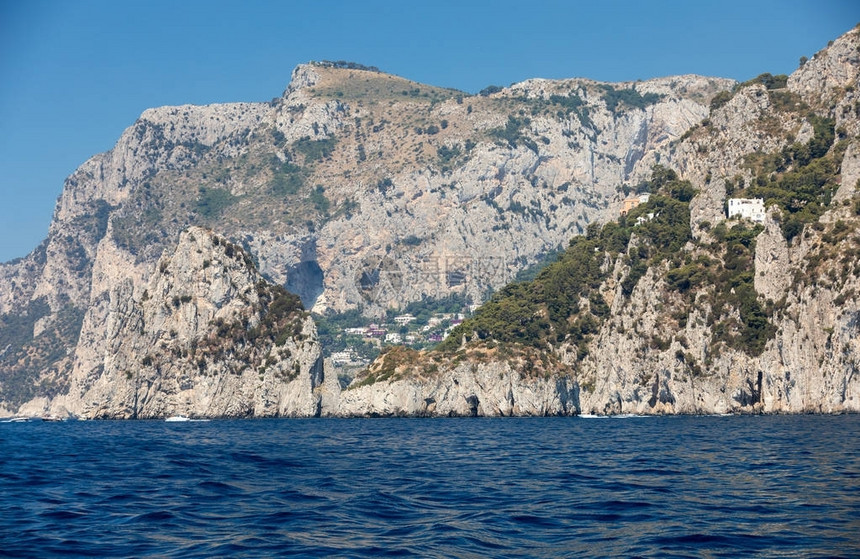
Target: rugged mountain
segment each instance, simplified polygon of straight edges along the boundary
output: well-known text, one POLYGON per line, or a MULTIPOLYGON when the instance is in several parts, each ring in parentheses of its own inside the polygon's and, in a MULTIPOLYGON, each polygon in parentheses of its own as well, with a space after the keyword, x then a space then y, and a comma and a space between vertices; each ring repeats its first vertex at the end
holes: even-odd
POLYGON ((620 218, 572 240, 567 251, 532 282, 509 285, 453 333, 438 350, 396 360, 384 355, 347 390, 338 414, 434 414, 427 405, 467 382, 461 397, 472 406, 445 407, 441 414, 622 414, 860 411, 860 189, 858 166, 860 100, 855 89, 860 71, 860 32, 856 28, 816 55, 790 77, 763 75, 714 98, 708 118, 688 131, 665 162, 681 174, 660 165, 636 190, 650 192, 650 199, 620 218), (727 197, 762 197, 768 209, 763 225, 724 217, 727 197), (535 390, 544 391, 543 406, 529 405, 535 390), (538 378, 522 384, 538 370, 538 378))
MULTIPOLYGON (((859 172, 856 97, 858 31, 852 30, 787 78, 766 75, 743 85, 724 79, 684 76, 615 84, 585 80, 529 80, 507 88, 489 87, 477 95, 427 86, 349 63, 314 63, 297 67, 284 94, 268 103, 167 107, 145 111, 109 152, 93 157, 67 179, 46 241, 26 258, 0 265, 0 403, 10 414, 29 401, 40 407, 48 401, 94 416, 174 413, 177 394, 191 389, 189 412, 211 414, 301 414, 298 407, 279 404, 205 408, 201 380, 146 392, 146 408, 129 407, 128 394, 145 395, 133 382, 156 382, 158 368, 172 380, 188 374, 193 343, 165 340, 153 293, 171 293, 167 307, 189 295, 218 308, 212 293, 196 291, 182 281, 165 288, 161 256, 189 252, 188 228, 202 225, 246 256, 267 280, 299 294, 306 307, 325 314, 359 307, 370 315, 426 297, 464 293, 477 302, 506 285, 516 273, 581 233, 593 243, 607 235, 592 225, 616 218, 626 197, 647 182, 664 191, 627 218, 644 217, 659 202, 673 207, 676 233, 686 238, 668 261, 665 246, 621 223, 620 241, 590 247, 603 258, 584 304, 556 307, 573 324, 592 306, 603 314, 578 341, 562 336, 555 316, 551 341, 505 341, 505 359, 495 357, 495 348, 463 349, 465 357, 416 355, 412 374, 382 357, 349 391, 314 373, 322 414, 396 413, 561 413, 624 410, 655 385, 661 404, 643 410, 678 411, 746 408, 765 401, 766 374, 818 375, 820 355, 768 354, 786 332, 820 342, 820 336, 786 319, 815 309, 824 286, 797 282, 813 257, 826 269, 834 258, 847 258, 850 277, 854 216, 835 202, 852 201, 859 172), (719 266, 727 266, 726 237, 716 238, 727 195, 764 195, 772 209, 764 232, 750 232, 740 245, 755 252, 752 295, 775 333, 750 351, 730 345, 718 359, 709 352, 713 326, 726 323, 748 298, 728 297, 728 307, 700 307, 693 297, 685 324, 666 321, 673 286, 668 273, 698 261, 709 250, 719 266), (725 405, 681 405, 686 393, 660 374, 656 385, 630 371, 693 368, 687 352, 707 371, 763 370, 754 395, 725 397, 725 405), (478 407, 464 406, 450 384, 490 386, 481 375, 504 379, 478 407), (804 183, 810 175, 825 177, 817 192, 796 192, 779 181, 804 183), (402 382, 427 409, 399 403, 402 382), (517 360, 525 353, 525 363, 554 363, 543 372, 525 373, 517 360), (689 181, 694 196, 682 201, 670 187, 689 181), (553 396, 519 408, 527 391, 553 396), (665 181, 651 175, 657 164, 678 174, 665 181), (173 371, 164 351, 180 352, 173 371), (428 392, 430 385, 444 387, 450 397, 428 392), (659 337, 656 354, 641 344, 659 337), (825 237, 840 240, 825 251, 825 237), (140 315, 145 332, 133 333, 140 315), (127 369, 133 377, 117 384, 127 369), (134 356, 142 361, 136 377, 134 356)), ((850 309, 850 280, 826 287, 840 310, 824 328, 838 329, 850 309)), ((172 330, 190 329, 185 341, 232 335, 207 318, 172 330)), ((248 303, 248 321, 263 320, 267 296, 259 295, 248 303)), ((248 364, 270 355, 268 346, 245 340, 248 364)), ((234 363, 217 352, 206 358, 206 370, 227 371, 234 363)), ((813 409, 827 387, 784 409, 813 409)), ((206 271, 199 260, 185 275, 197 287, 206 271)), ((743 374, 736 384, 698 384, 717 391, 747 384, 743 374)), ((309 323, 289 344, 315 339, 309 323)), ((820 410, 848 407, 846 397, 821 405, 820 410)), ((690 295, 710 288, 694 286, 679 297, 688 304, 690 295)), ((848 343, 844 354, 853 359, 857 348, 848 343)), ((848 367, 842 357, 833 359, 833 368, 848 367)), ((474 343, 494 343, 493 332, 474 343)), ((313 350, 299 364, 309 366, 313 350)))
MULTIPOLYGON (((103 302, 106 319, 99 329, 91 325, 85 333, 99 332, 100 339, 80 339, 67 392, 50 402, 38 398, 23 408, 22 413, 72 415, 87 418, 154 418, 180 414, 208 417, 310 416, 317 413, 320 398, 313 393, 323 378, 321 350, 312 319, 303 309, 298 297, 262 279, 244 249, 205 228, 193 227, 181 234, 176 248, 163 256, 140 294, 135 295, 131 279, 114 286, 103 302)), ((94 316, 88 313, 84 326, 94 316)))
POLYGON ((0 361, 4 380, 0 397, 10 411, 33 397, 63 394, 72 371, 95 363, 77 356, 103 353, 108 342, 104 332, 111 290, 130 281, 138 298, 162 253, 174 245, 181 231, 192 225, 207 226, 245 247, 265 277, 300 294, 306 305, 321 313, 360 307, 370 315, 409 301, 463 291, 478 303, 489 289, 500 289, 516 272, 567 241, 571 235, 617 211, 623 182, 640 180, 653 163, 668 156, 674 140, 707 115, 710 98, 734 84, 729 80, 686 76, 620 84, 604 84, 586 80, 534 80, 474 95, 426 86, 351 64, 316 63, 297 67, 285 94, 269 103, 168 107, 148 110, 122 135, 113 150, 93 157, 67 179, 46 241, 28 257, 0 266, 0 319, 4 323, 0 361))

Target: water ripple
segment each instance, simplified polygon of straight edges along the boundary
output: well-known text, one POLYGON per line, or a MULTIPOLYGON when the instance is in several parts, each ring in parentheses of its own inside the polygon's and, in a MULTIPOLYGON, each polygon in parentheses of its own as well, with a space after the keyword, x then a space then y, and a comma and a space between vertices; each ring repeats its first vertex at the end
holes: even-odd
POLYGON ((690 417, 598 422, 573 418, 469 420, 272 420, 169 424, 149 422, 19 423, 0 424, 0 555, 14 557, 88 556, 93 557, 146 556, 179 557, 243 556, 460 557, 655 556, 763 557, 860 556, 860 445, 858 416, 690 417))

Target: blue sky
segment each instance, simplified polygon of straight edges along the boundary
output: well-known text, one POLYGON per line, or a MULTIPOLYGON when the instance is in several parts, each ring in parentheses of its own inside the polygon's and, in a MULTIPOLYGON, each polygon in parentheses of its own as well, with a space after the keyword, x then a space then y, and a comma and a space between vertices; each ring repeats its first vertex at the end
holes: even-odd
POLYGON ((672 1, 594 0, 590 2, 542 0, 337 1, 333 0, 258 2, 196 1, 0 0, 0 262, 27 254, 46 236, 51 215, 65 177, 92 155, 110 149, 123 130, 146 108, 173 104, 268 100, 281 94, 295 65, 311 60, 351 60, 422 82, 475 92, 490 84, 505 85, 532 77, 558 78, 581 77, 620 82, 689 72, 745 80, 764 72, 791 73, 802 56, 810 56, 860 21, 860 3, 856 0, 686 0, 672 1))

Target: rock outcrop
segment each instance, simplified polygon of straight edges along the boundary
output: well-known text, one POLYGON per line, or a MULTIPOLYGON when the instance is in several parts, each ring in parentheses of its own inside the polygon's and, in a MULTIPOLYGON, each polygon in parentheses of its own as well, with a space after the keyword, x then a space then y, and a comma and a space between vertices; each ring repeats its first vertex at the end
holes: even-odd
POLYGON ((528 81, 474 95, 420 84, 356 65, 313 63, 296 68, 283 96, 270 102, 148 109, 120 137, 115 148, 84 163, 66 182, 46 240, 28 257, 0 265, 0 410, 65 410, 87 417, 157 417, 178 412, 209 416, 415 414, 697 413, 731 411, 836 411, 856 409, 855 207, 860 178, 858 30, 854 28, 786 77, 764 75, 747 83, 691 75, 613 84, 581 79, 528 81), (296 314, 286 338, 266 309, 288 297, 274 283, 300 295, 306 308, 326 314, 361 308, 369 317, 422 298, 462 294, 477 303, 590 226, 617 218, 624 200, 648 180, 655 165, 673 169, 697 191, 690 203, 690 240, 677 254, 696 260, 716 238, 728 196, 766 187, 809 158, 822 160, 819 198, 784 202, 783 212, 773 208, 755 244, 754 294, 776 333, 754 356, 731 347, 714 356, 708 306, 692 309, 685 323, 668 332, 666 265, 654 263, 629 294, 630 262, 607 253, 601 294, 610 312, 585 349, 553 342, 546 354, 566 365, 547 374, 524 374, 519 365, 503 360, 439 364, 434 375, 364 376, 345 391, 331 378, 324 382, 312 320, 296 314))
MULTIPOLYGON (((379 416, 466 417, 489 416, 555 416, 576 414, 579 410, 579 389, 569 378, 550 373, 546 368, 532 366, 531 360, 542 362, 543 357, 526 349, 506 361, 492 360, 492 352, 469 352, 466 359, 448 359, 438 355, 433 359, 409 350, 395 348, 376 361, 369 370, 343 390, 335 383, 326 384, 322 410, 324 416, 356 417, 379 416)), ((547 360, 545 365, 552 367, 552 360, 547 360)))
MULTIPOLYGON (((860 305, 856 296, 860 291, 860 185, 857 174, 858 122, 854 98, 860 63, 860 33, 856 28, 814 57, 788 79, 765 75, 720 98, 704 122, 691 128, 666 161, 698 190, 689 204, 691 240, 676 253, 653 259, 633 282, 630 256, 648 237, 637 241, 635 232, 620 254, 605 253, 601 283, 593 288, 609 308, 599 327, 577 346, 563 333, 540 342, 542 354, 559 358, 568 368, 541 366, 547 377, 527 380, 527 386, 543 393, 550 413, 589 414, 837 413, 860 411, 860 305), (810 172, 815 173, 816 197, 806 199, 827 206, 816 219, 793 214, 811 202, 792 199, 772 205, 760 230, 725 218, 725 200, 738 190, 777 196, 760 185, 787 193, 807 179, 810 172), (752 233, 741 246, 727 243, 721 235, 736 225, 752 233), (695 275, 714 277, 707 266, 722 267, 725 285, 695 284, 695 275), (753 298, 740 304, 738 292, 752 287, 753 298), (798 230, 787 229, 793 219, 798 230)), ((523 372, 523 366, 505 358, 468 357, 498 343, 491 331, 460 347, 458 362, 439 365, 435 375, 418 374, 442 359, 432 352, 413 357, 412 373, 380 378, 372 372, 384 366, 379 360, 345 392, 341 413, 469 415, 471 397, 490 403, 479 411, 486 415, 506 415, 512 408, 499 404, 500 385, 511 387, 511 401, 519 401, 528 390, 511 381, 511 371, 523 372), (454 403, 438 409, 425 405, 459 384, 470 388, 454 392, 454 403)), ((493 311, 520 322, 523 333, 548 310, 538 307, 536 316, 514 314, 520 299, 493 311)), ((532 408, 516 412, 524 415, 543 413, 532 408)), ((591 304, 585 294, 577 307, 591 304)))
MULTIPOLYGON (((265 281, 256 271, 247 253, 240 247, 206 229, 194 227, 181 234, 177 248, 160 259, 157 267, 142 293, 135 296, 131 279, 113 287, 105 303, 107 320, 101 327, 104 331, 101 354, 81 347, 75 363, 68 393, 55 399, 48 411, 59 415, 70 414, 85 418, 155 418, 181 414, 193 417, 312 416, 318 413, 319 400, 313 389, 323 381, 321 351, 312 319, 302 309, 297 297, 265 281)), ((88 332, 97 330, 93 325, 85 325, 88 332)))
MULTIPOLYGON (((641 278, 630 296, 624 297, 622 283, 609 276, 599 288, 612 295, 611 313, 587 345, 586 357, 578 358, 576 348, 566 343, 529 359, 505 357, 487 348, 495 345, 493 341, 468 344, 452 355, 435 352, 412 355, 400 369, 385 363, 385 355, 341 393, 323 413, 327 415, 450 416, 563 415, 781 413, 860 413, 860 305, 855 294, 860 293, 860 262, 856 257, 860 239, 860 216, 842 212, 842 223, 850 222, 852 232, 833 246, 832 227, 812 234, 790 249, 775 250, 767 238, 772 224, 758 235, 762 243, 756 246, 756 260, 773 259, 769 266, 782 282, 793 265, 785 260, 803 255, 805 261, 820 262, 820 251, 835 250, 839 257, 801 268, 804 278, 790 273, 780 311, 772 316, 774 335, 757 354, 715 340, 706 289, 696 299, 703 302, 678 324, 678 293, 666 284, 665 269, 652 268, 641 278), (549 363, 556 356, 562 363, 549 363), (388 366, 389 374, 378 373, 388 366)), ((621 257, 610 269, 624 269, 621 257)))

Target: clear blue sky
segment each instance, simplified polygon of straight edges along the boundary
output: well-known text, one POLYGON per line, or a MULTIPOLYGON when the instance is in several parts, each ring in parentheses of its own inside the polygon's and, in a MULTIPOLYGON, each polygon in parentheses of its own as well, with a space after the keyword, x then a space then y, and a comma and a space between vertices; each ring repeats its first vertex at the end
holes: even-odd
POLYGON ((860 0, 681 0, 673 1, 617 0, 568 1, 518 0, 347 1, 325 0, 256 2, 134 0, 0 0, 0 262, 27 254, 46 236, 53 208, 66 176, 91 155, 110 149, 123 130, 146 108, 173 104, 268 100, 281 94, 295 65, 311 60, 351 60, 422 82, 475 92, 490 84, 505 85, 532 77, 585 77, 612 82, 686 73, 694 73, 746 80, 763 72, 791 73, 802 56, 810 56, 860 21, 860 0))

